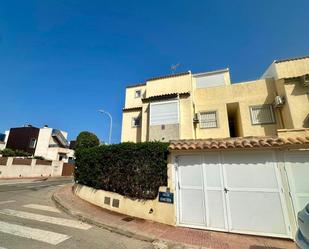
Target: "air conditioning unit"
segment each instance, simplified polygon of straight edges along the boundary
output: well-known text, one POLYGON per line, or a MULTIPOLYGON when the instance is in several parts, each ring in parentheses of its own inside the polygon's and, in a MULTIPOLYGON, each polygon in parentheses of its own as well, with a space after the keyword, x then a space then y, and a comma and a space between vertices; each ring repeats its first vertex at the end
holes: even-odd
POLYGON ((305 74, 307 75, 303 75, 301 78, 301 82, 304 87, 308 87, 309 85, 309 74, 305 74))
POLYGON ((194 114, 193 123, 198 123, 199 122, 198 113, 196 113, 194 114))
POLYGON ((276 96, 275 99, 274 106, 277 108, 281 108, 285 103, 285 98, 282 96, 276 96))

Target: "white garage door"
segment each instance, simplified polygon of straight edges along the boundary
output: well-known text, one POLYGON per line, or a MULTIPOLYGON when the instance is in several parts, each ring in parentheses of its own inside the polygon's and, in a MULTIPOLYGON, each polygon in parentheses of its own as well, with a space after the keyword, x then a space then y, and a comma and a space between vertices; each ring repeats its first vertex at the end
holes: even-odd
POLYGON ((185 226, 197 227, 211 229, 243 233, 284 237, 289 237, 288 225, 283 197, 277 169, 272 152, 258 152, 225 152, 207 153, 196 155, 178 156, 177 178, 178 182, 178 202, 179 224, 185 226))
POLYGON ((297 217, 297 213, 304 208, 309 201, 309 152, 307 151, 305 152, 287 152, 285 155, 285 166, 288 178, 291 196, 292 197, 293 205, 295 213, 295 217, 297 217))

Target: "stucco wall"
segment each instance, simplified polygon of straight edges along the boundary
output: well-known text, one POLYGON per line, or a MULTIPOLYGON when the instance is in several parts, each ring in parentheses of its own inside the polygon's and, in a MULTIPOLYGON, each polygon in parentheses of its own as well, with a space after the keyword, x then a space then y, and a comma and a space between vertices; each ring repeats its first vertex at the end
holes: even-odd
POLYGON ((300 129, 279 129, 278 132, 278 136, 283 138, 294 137, 309 137, 309 128, 304 128, 300 129))
POLYGON ((193 120, 194 114, 192 98, 190 95, 190 97, 184 98, 180 98, 179 102, 180 104, 180 125, 179 123, 180 129, 180 139, 194 139, 194 131, 193 120))
POLYGON ((162 79, 147 81, 146 86, 147 90, 146 93, 146 97, 154 96, 163 94, 176 93, 180 93, 187 92, 191 91, 192 87, 192 75, 190 72, 190 74, 162 79))
POLYGON ((109 210, 113 211, 130 216, 141 218, 171 225, 175 225, 174 205, 170 204, 162 203, 158 202, 158 200, 149 200, 145 201, 137 200, 130 199, 116 193, 111 192, 102 190, 96 190, 92 188, 86 186, 78 185, 74 193, 81 198, 93 204, 109 210), (109 205, 104 203, 105 197, 109 197, 112 203, 114 199, 119 201, 119 207, 113 207, 110 203, 109 205))
POLYGON ((132 87, 126 88, 125 106, 125 108, 140 107, 142 106, 142 102, 141 99, 145 96, 145 92, 146 86, 141 85, 141 86, 132 87), (136 90, 141 90, 141 97, 139 98, 135 98, 135 91, 138 91, 136 90))
MULTIPOLYGON (((41 129, 40 128, 38 139, 36 146, 35 152, 35 156, 41 156, 45 158, 49 157, 48 156, 48 151, 51 138, 52 130, 51 128, 45 127, 41 129)), ((57 158, 53 158, 51 159, 55 159, 57 158)))
POLYGON ((286 122, 290 125, 285 127, 286 128, 303 128, 301 127, 309 128, 309 122, 304 123, 304 121, 306 117, 309 113, 309 97, 307 96, 307 92, 309 95, 309 87, 303 87, 299 81, 295 80, 294 82, 289 82, 284 84, 286 95, 286 106, 289 106, 290 111, 290 115, 292 122, 286 122))
MULTIPOLYGON (((276 88, 273 79, 268 79, 264 80, 260 80, 242 83, 234 84, 227 86, 214 87, 205 89, 195 89, 194 99, 195 98, 195 112, 212 111, 217 111, 219 128, 200 129, 199 124, 197 127, 197 138, 210 138, 229 137, 228 117, 226 104, 233 103, 239 103, 239 112, 238 116, 241 121, 239 128, 242 132, 243 136, 256 136, 275 135, 278 125, 278 121, 274 124, 260 125, 252 125, 251 121, 250 106, 268 104, 272 104, 274 100, 276 88)), ((279 119, 276 115, 276 121, 279 119)))
POLYGON ((0 142, 0 150, 6 149, 5 148, 6 144, 3 142, 4 143, 0 142))
MULTIPOLYGON (((227 106, 236 103, 238 107, 235 118, 239 121, 236 126, 237 136, 272 136, 277 135, 277 129, 287 128, 288 129, 305 127, 309 127, 309 123, 304 123, 304 119, 308 115, 309 105, 309 88, 301 86, 299 82, 285 83, 282 77, 295 77, 309 73, 309 58, 305 58, 276 63, 272 63, 260 80, 230 84, 228 71, 224 72, 226 80, 226 85, 222 86, 217 86, 197 89, 194 75, 190 74, 147 81, 145 86, 139 86, 127 89, 126 102, 126 107, 131 107, 142 106, 142 118, 141 137, 140 141, 149 141, 149 103, 141 103, 141 99, 135 100, 134 95, 136 89, 143 89, 145 92, 144 97, 147 97, 165 94, 185 92, 190 92, 190 97, 186 98, 180 99, 180 126, 179 139, 190 139, 217 138, 230 137, 228 121, 228 110, 227 106), (268 104, 274 104, 275 95, 286 96, 286 104, 280 109, 273 108, 276 123, 272 124, 252 125, 250 109, 250 106, 268 104), (194 113, 204 112, 206 111, 217 111, 219 127, 215 128, 201 129, 199 125, 194 126, 193 121, 194 113)), ((128 114, 124 113, 122 131, 128 139, 123 139, 124 142, 129 139, 136 142, 136 130, 131 130, 131 119, 127 119, 128 114), (132 135, 128 134, 132 131, 132 135)))
POLYGON ((152 141, 158 141, 167 142, 170 140, 175 140, 180 139, 179 132, 179 124, 167 124, 163 125, 153 125, 149 127, 149 140, 152 141), (164 129, 162 129, 162 126, 164 126, 164 129))
POLYGON ((289 60, 282 62, 277 63, 273 62, 267 69, 264 73, 261 78, 271 78, 280 79, 285 78, 296 77, 301 76, 305 74, 308 74, 309 70, 309 58, 302 58, 304 59, 289 60))
MULTIPOLYGON (((132 119, 141 115, 141 111, 130 111, 126 112, 123 112, 122 121, 122 128, 121 141, 124 142, 141 142, 141 134, 142 130, 141 126, 139 127, 133 127, 132 124, 132 119)), ((142 120, 141 118, 141 122, 142 124, 142 120)))
POLYGON ((36 159, 32 159, 31 161, 31 165, 29 165, 13 164, 13 158, 9 157, 6 165, 0 165, 0 178, 7 178, 28 177, 35 177, 46 176, 46 177, 50 176, 54 177, 57 176, 61 176, 62 172, 63 162, 56 161, 52 161, 52 165, 44 165, 36 164, 36 159))
POLYGON ((305 74, 308 74, 309 70, 309 58, 303 58, 305 59, 293 60, 292 60, 274 64, 276 65, 276 71, 278 79, 283 78, 296 77, 301 76, 305 74))

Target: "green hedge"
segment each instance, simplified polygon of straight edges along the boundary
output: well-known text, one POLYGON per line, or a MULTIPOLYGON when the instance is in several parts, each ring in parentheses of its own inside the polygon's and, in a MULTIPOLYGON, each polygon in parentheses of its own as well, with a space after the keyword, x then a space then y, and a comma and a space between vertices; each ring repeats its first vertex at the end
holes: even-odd
POLYGON ((155 199, 158 194, 159 186, 163 185, 167 186, 167 165, 168 143, 154 142, 147 142, 143 143, 125 143, 110 145, 102 145, 91 148, 82 148, 75 151, 76 160, 75 181, 81 184, 89 186, 98 189, 115 192, 122 195, 135 199, 155 199))
POLYGON ((0 150, 0 155, 2 155, 4 157, 19 157, 17 156, 24 157, 29 157, 33 156, 29 153, 19 150, 14 150, 7 148, 6 149, 0 150))

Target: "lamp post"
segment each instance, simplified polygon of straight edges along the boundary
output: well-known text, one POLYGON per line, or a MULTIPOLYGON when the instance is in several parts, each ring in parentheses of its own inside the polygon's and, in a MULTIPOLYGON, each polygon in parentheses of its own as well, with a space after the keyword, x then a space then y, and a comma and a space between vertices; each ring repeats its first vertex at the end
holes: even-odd
POLYGON ((110 120, 110 124, 109 139, 109 144, 111 144, 112 132, 112 117, 110 113, 101 109, 99 110, 98 111, 103 114, 107 114, 109 116, 110 120))

